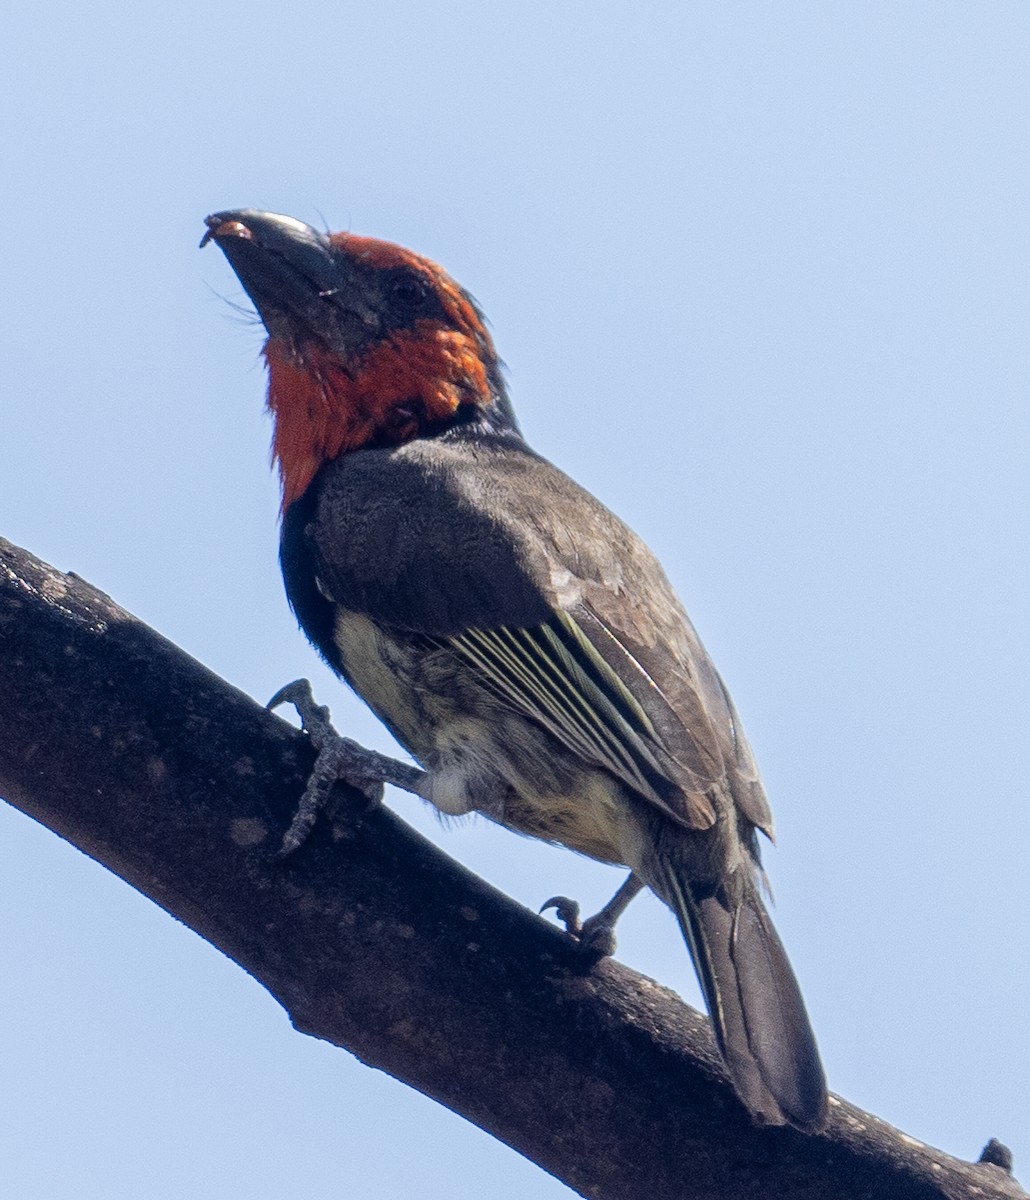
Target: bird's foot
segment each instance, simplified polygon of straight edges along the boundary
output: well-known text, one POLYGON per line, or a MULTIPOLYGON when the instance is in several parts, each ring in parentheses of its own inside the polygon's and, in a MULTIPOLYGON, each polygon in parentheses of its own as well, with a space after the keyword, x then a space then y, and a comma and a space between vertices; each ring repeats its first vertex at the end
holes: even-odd
POLYGON ((320 811, 327 808, 334 785, 341 780, 364 797, 370 810, 382 802, 384 783, 392 783, 406 790, 417 792, 425 775, 421 770, 367 749, 350 739, 341 737, 332 726, 329 709, 316 703, 308 680, 300 679, 282 687, 265 706, 270 711, 288 702, 294 706, 317 754, 315 763, 296 812, 284 836, 279 852, 281 858, 292 854, 305 843, 320 811))
POLYGON ((614 929, 616 922, 630 902, 645 885, 634 873, 630 875, 611 899, 598 913, 584 921, 580 922, 580 905, 576 901, 564 896, 551 897, 540 910, 541 914, 554 907, 558 918, 564 925, 567 933, 576 940, 584 952, 598 958, 612 956, 616 948, 614 929))
POLYGON ((579 902, 564 896, 555 896, 548 900, 540 910, 541 914, 553 908, 559 921, 564 925, 566 931, 577 943, 583 953, 599 958, 613 955, 615 951, 614 921, 607 918, 606 909, 581 922, 579 902))

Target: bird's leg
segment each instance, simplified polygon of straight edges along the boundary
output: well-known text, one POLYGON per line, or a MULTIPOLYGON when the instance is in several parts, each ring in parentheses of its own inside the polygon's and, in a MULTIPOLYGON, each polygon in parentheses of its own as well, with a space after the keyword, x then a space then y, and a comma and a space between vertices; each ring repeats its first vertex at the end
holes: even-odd
POLYGON ((601 957, 611 956, 615 950, 614 926, 626 907, 645 885, 636 875, 631 873, 612 898, 598 913, 581 923, 579 917, 580 908, 579 903, 565 896, 555 896, 544 904, 540 911, 542 913, 553 907, 559 920, 565 925, 566 930, 584 950, 601 957))
POLYGON ((308 679, 300 679, 282 687, 265 706, 270 710, 286 703, 293 704, 318 756, 294 817, 283 838, 279 856, 285 857, 297 850, 308 837, 320 810, 325 808, 334 784, 341 780, 363 794, 371 806, 381 804, 384 784, 388 783, 418 795, 426 775, 422 770, 365 748, 353 741, 337 734, 331 723, 329 709, 316 703, 308 679))

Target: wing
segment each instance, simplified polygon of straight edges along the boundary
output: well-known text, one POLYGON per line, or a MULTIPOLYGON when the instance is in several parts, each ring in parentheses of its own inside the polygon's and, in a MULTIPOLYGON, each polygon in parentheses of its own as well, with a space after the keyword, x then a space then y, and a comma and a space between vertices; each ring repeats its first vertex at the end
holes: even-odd
POLYGON ((771 819, 746 742, 724 688, 656 560, 631 530, 555 468, 512 440, 469 444, 439 439, 344 456, 327 469, 304 519, 319 591, 347 609, 365 614, 386 628, 416 634, 452 651, 495 697, 544 728, 584 762, 609 772, 673 819, 692 828, 706 828, 733 802, 756 825, 771 832, 771 819))
POLYGON ((471 629, 445 642, 505 703, 541 725, 583 761, 604 769, 678 821, 700 828, 710 827, 716 815, 705 793, 708 783, 671 759, 644 707, 593 646, 573 617, 560 611, 543 624, 528 628, 471 629), (682 798, 689 800, 685 813, 682 798))

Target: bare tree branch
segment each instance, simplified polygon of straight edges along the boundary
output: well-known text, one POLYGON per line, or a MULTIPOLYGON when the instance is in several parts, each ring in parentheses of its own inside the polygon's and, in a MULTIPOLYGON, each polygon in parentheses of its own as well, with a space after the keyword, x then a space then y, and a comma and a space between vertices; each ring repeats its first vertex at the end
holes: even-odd
POLYGON ((819 1136, 752 1127, 724 1078, 706 1020, 666 989, 610 960, 588 969, 564 936, 456 864, 385 809, 364 813, 346 796, 334 822, 321 821, 301 852, 282 864, 273 857, 313 759, 305 738, 123 611, 97 590, 0 540, 0 794, 100 862, 213 943, 262 983, 284 1006, 297 1029, 334 1043, 434 1098, 511 1146, 592 1200, 890 1198, 894 1200, 1024 1197, 996 1143, 980 1164, 963 1163, 904 1136, 876 1118, 835 1099, 828 1131, 819 1136))

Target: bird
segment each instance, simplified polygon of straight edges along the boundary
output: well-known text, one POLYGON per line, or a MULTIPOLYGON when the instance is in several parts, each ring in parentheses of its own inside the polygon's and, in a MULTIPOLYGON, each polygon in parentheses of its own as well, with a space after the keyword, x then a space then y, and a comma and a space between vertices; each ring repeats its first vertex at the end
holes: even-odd
MULTIPOLYGON (((758 832, 773 838, 771 811, 734 704, 659 563, 641 539, 599 501, 529 446, 514 414, 501 361, 477 301, 434 262, 401 246, 348 232, 326 233, 291 217, 247 208, 208 215, 204 240, 220 247, 264 324, 273 456, 282 486, 280 560, 288 601, 303 631, 330 667, 358 693, 419 766, 376 757, 375 770, 345 747, 334 767, 352 767, 370 793, 385 780, 417 792, 443 814, 479 813, 510 829, 631 870, 610 904, 582 924, 575 903, 561 896, 549 902, 586 949, 602 955, 615 947, 611 929, 626 904, 646 885, 673 911, 688 947, 732 1086, 754 1123, 818 1131, 827 1120, 827 1083, 799 985, 764 903, 758 832)), ((293 684, 273 700, 293 699, 315 725, 311 694, 293 684)))

